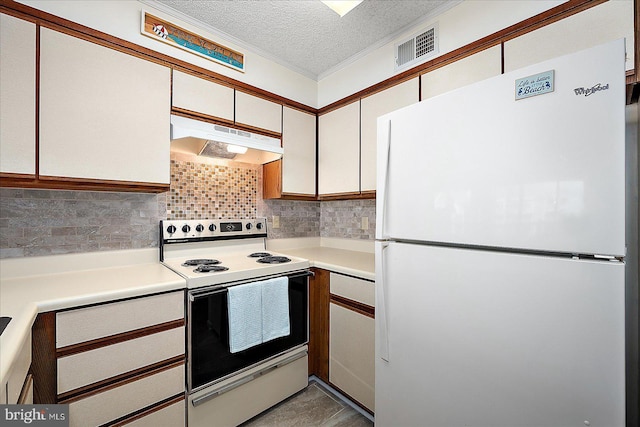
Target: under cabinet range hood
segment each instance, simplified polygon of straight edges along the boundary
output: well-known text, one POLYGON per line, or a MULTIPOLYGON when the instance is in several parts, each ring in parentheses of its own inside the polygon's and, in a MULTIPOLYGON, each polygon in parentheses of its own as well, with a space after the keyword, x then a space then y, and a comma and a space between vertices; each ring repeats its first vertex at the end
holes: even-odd
POLYGON ((283 152, 280 139, 219 125, 175 115, 171 115, 171 151, 198 155, 247 163, 262 164, 281 159, 283 152))

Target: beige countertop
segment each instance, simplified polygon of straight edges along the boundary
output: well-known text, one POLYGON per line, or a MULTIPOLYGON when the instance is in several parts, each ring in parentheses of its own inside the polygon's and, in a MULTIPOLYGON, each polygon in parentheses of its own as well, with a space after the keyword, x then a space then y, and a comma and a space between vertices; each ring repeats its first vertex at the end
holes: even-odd
POLYGON ((144 295, 186 288, 185 280, 157 262, 157 249, 73 255, 0 260, 0 315, 13 318, 0 337, 0 380, 4 382, 22 343, 27 336, 38 313, 144 295), (123 257, 121 252, 126 252, 129 257, 124 265, 123 257), (34 274, 29 276, 19 276, 27 271, 34 274), (46 273, 47 266, 51 266, 52 273, 46 273), (83 270, 76 270, 79 264, 83 270))
POLYGON ((357 277, 368 280, 375 280, 375 268, 374 243, 370 241, 361 241, 349 239, 317 238, 295 238, 291 239, 267 240, 267 248, 282 253, 308 259, 312 267, 320 268, 357 277))

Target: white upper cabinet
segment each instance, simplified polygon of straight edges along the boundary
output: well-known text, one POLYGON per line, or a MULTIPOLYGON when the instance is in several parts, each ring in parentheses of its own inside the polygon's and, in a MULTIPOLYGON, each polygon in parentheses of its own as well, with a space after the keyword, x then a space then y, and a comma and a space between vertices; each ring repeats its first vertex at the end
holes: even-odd
POLYGON ((170 183, 170 69, 148 61, 42 27, 40 53, 40 178, 48 176, 165 184, 170 183))
POLYGON ((320 116, 318 120, 318 189, 319 195, 327 195, 341 193, 359 193, 360 187, 360 100, 347 105, 320 116))
POLYGON ((516 38, 508 41, 504 45, 504 56, 505 72, 510 71, 556 57, 582 50, 610 41, 622 38, 626 38, 626 70, 634 69, 634 0, 617 0, 606 2, 579 13, 516 38))
POLYGON ((311 195, 315 195, 316 188, 316 116, 288 107, 283 107, 283 143, 284 153, 282 161, 282 191, 285 193, 311 195))
POLYGON ((266 130, 278 133, 282 133, 282 105, 268 100, 245 93, 240 91, 236 91, 235 102, 235 119, 236 123, 266 130))
POLYGON ((361 192, 376 190, 376 156, 377 134, 377 118, 382 115, 414 103, 419 102, 419 82, 417 77, 362 99, 361 100, 361 192))
POLYGON ((234 89, 230 87, 219 84, 179 71, 173 70, 172 106, 192 112, 230 121, 234 121, 234 89))
POLYGON ((424 100, 443 93, 452 90, 501 74, 501 47, 497 45, 460 60, 426 73, 421 76, 421 99, 424 100))
POLYGON ((18 19, 1 13, 0 21, 0 172, 34 175, 36 154, 35 130, 36 94, 36 27, 34 23, 18 19))

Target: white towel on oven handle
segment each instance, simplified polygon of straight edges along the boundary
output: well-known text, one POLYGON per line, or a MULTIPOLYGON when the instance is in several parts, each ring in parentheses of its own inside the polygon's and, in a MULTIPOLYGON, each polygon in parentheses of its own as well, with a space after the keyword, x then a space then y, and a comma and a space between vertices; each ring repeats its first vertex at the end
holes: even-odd
POLYGON ((229 340, 230 352, 235 353, 249 348, 262 343, 262 282, 254 282, 246 284, 228 287, 228 297, 229 340))
POLYGON ((262 284, 262 341, 265 342, 281 337, 290 335, 289 301, 288 286, 288 277, 285 276, 266 280, 262 284))

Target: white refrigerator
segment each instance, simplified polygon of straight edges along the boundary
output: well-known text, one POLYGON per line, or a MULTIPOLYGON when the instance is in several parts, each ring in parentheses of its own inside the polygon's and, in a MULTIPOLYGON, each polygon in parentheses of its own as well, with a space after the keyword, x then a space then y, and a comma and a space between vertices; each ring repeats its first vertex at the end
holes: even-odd
POLYGON ((625 97, 624 40, 619 40, 492 78, 404 108, 378 118, 378 179, 376 237, 376 426, 410 427, 623 426, 625 422, 625 97))

